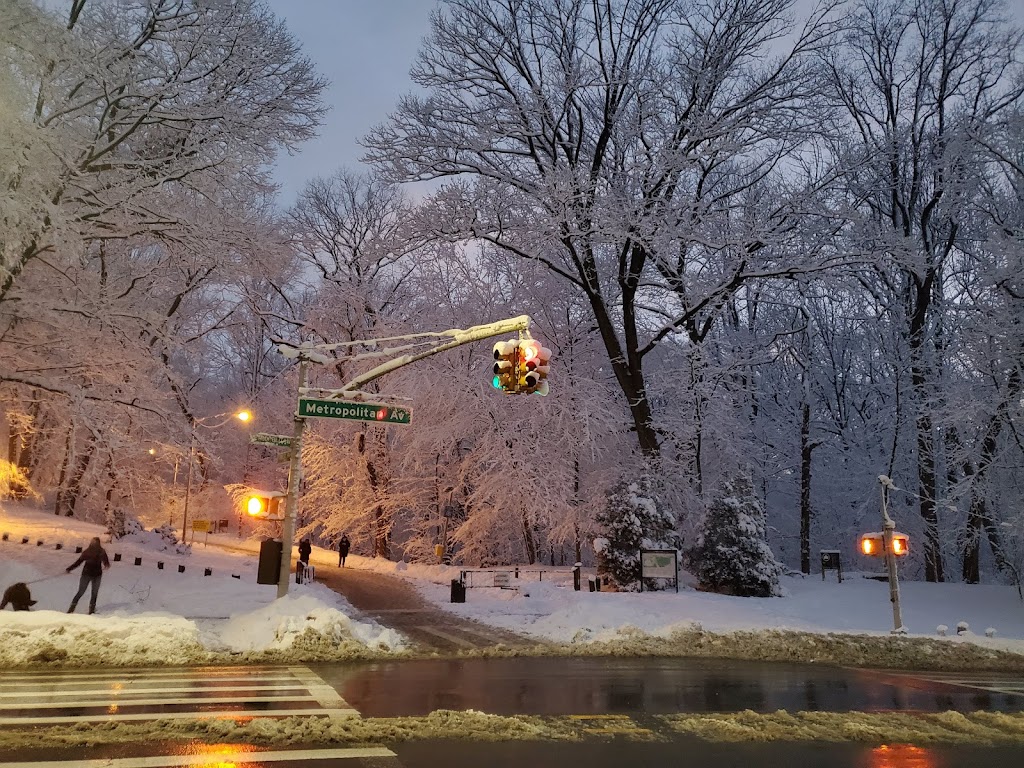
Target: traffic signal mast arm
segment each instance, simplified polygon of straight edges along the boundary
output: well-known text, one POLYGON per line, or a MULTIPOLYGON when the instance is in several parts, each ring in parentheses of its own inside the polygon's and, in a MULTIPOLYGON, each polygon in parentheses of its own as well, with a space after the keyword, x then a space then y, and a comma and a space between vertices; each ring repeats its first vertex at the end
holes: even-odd
MULTIPOLYGON (((412 354, 401 354, 351 379, 337 389, 320 391, 330 397, 344 397, 357 393, 362 386, 388 373, 415 362, 469 343, 516 331, 529 331, 530 316, 522 315, 518 317, 463 329, 453 329, 436 333, 421 333, 382 339, 315 345, 319 359, 306 355, 307 359, 317 362, 335 362, 318 350, 329 351, 348 346, 361 345, 375 345, 381 342, 402 341, 429 338, 449 338, 450 340, 412 354)), ((411 344, 357 354, 343 358, 347 362, 360 362, 413 349, 420 349, 421 344, 411 344)), ((289 345, 296 352, 295 357, 302 355, 306 350, 289 345)))
MULTIPOLYGON (((529 331, 530 319, 526 314, 518 317, 463 329, 454 329, 438 333, 424 333, 381 339, 319 345, 306 342, 298 345, 283 341, 276 342, 278 350, 285 358, 299 360, 298 392, 300 396, 306 393, 307 367, 310 362, 329 364, 337 361, 327 353, 340 348, 359 345, 374 346, 383 341, 401 342, 429 338, 446 338, 451 339, 421 352, 400 355, 348 381, 339 389, 325 391, 329 397, 340 398, 359 394, 359 387, 388 373, 409 364, 468 343, 512 332, 529 331)), ((285 508, 281 539, 283 552, 279 575, 277 594, 279 598, 287 596, 299 489, 302 472, 301 458, 302 440, 306 419, 296 411, 294 417, 285 508)), ((411 344, 377 351, 358 354, 345 358, 349 362, 363 361, 418 348, 421 344, 411 344)))

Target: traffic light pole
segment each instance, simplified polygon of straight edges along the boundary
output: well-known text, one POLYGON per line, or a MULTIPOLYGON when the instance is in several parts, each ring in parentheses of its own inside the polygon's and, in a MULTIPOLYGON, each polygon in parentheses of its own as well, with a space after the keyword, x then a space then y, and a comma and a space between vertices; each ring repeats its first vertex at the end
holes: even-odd
MULTIPOLYGON (((301 484, 302 466, 301 461, 302 439, 305 426, 305 419, 298 416, 297 408, 293 423, 293 432, 291 441, 285 513, 282 525, 282 553, 277 592, 277 598, 286 597, 289 588, 291 568, 291 556, 296 522, 299 490, 301 484)), ((300 393, 305 387, 307 382, 309 361, 306 356, 300 355, 299 360, 298 385, 300 393)))
MULTIPOLYGON (((515 331, 529 331, 530 316, 522 315, 518 317, 463 329, 454 329, 438 333, 422 333, 390 338, 318 345, 306 344, 297 345, 282 341, 277 343, 278 349, 285 356, 299 361, 298 394, 300 398, 307 393, 308 363, 332 363, 336 360, 324 353, 341 348, 355 346, 373 346, 386 341, 414 343, 391 348, 385 351, 353 355, 346 359, 351 362, 380 358, 382 354, 404 352, 421 347, 423 338, 451 338, 424 351, 400 355, 348 381, 339 389, 322 391, 329 398, 359 397, 359 387, 386 374, 415 362, 465 344, 515 331)), ((291 553, 293 545, 302 472, 301 458, 302 440, 306 418, 299 416, 297 403, 294 420, 284 519, 282 525, 282 555, 278 583, 277 598, 285 597, 288 593, 291 569, 291 553)))

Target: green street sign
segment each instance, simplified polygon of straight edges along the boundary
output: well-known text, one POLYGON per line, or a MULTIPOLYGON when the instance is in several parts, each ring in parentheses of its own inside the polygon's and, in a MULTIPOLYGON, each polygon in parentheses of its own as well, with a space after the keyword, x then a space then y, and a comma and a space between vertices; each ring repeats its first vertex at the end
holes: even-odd
POLYGON ((411 424, 412 409, 385 404, 337 400, 327 400, 300 398, 298 402, 298 417, 332 418, 372 422, 380 424, 411 424))
POLYGON ((267 434, 269 433, 257 433, 250 438, 251 444, 265 445, 269 445, 281 447, 290 447, 292 440, 290 436, 267 434))

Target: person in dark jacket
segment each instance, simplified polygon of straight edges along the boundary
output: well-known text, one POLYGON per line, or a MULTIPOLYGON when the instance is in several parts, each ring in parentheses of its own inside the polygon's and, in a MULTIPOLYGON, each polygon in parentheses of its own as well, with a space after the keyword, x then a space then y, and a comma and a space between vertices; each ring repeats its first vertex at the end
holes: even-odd
POLYGON ((339 558, 339 567, 343 567, 351 546, 350 541, 347 535, 343 534, 338 544, 339 558))
POLYGON ((308 565, 311 553, 311 544, 308 538, 305 538, 300 541, 298 549, 300 562, 302 562, 304 566, 308 565))
POLYGON ((95 613, 96 603, 102 576, 103 570, 110 567, 109 559, 98 537, 94 537, 88 546, 74 563, 65 570, 68 574, 79 565, 83 565, 78 591, 71 603, 67 613, 74 613, 78 602, 87 589, 91 584, 89 614, 95 613))

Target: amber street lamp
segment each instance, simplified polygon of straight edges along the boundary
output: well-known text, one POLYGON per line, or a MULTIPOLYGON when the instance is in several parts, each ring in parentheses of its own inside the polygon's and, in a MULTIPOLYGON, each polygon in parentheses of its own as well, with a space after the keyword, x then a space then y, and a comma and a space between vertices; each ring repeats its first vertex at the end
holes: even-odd
POLYGON ((186 542, 187 534, 187 525, 192 484, 192 475, 196 452, 197 428, 201 426, 211 429, 219 428, 233 419, 237 419, 243 422, 247 422, 252 418, 252 414, 247 410, 241 410, 233 413, 228 412, 212 415, 207 417, 191 419, 191 430, 187 480, 184 504, 182 531, 182 542, 186 542), (206 424, 207 421, 227 416, 224 420, 216 424, 206 424))

